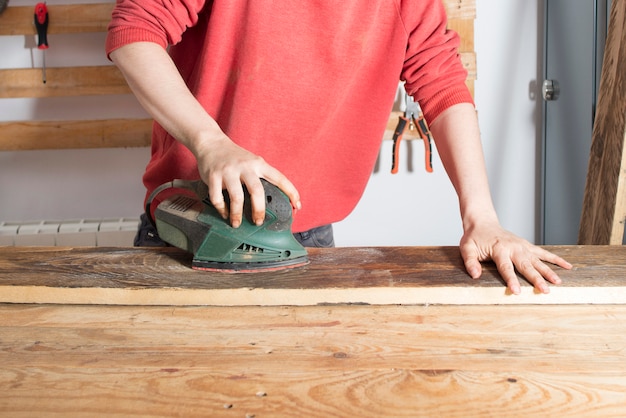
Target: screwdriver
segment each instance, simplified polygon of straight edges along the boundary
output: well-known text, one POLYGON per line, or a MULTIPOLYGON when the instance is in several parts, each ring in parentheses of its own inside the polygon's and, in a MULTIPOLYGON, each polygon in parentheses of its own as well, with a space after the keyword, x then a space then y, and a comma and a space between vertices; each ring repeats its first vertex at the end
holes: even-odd
POLYGON ((43 83, 46 84, 46 74, 45 51, 49 47, 48 45, 47 34, 49 19, 47 7, 45 3, 38 3, 35 7, 34 19, 34 23, 37 30, 38 38, 38 49, 43 50, 43 60, 42 73, 43 83))

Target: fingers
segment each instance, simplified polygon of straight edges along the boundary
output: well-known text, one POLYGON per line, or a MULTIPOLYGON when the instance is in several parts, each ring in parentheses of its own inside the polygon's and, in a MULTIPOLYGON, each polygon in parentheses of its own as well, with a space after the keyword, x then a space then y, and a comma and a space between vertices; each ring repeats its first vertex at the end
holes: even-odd
POLYGON ((301 209, 302 206, 299 193, 295 186, 280 172, 272 167, 264 176, 265 179, 275 185, 282 190, 289 199, 292 205, 293 209, 297 210, 301 209))
POLYGON ((264 178, 278 187, 285 193, 290 200, 294 209, 300 209, 301 205, 299 193, 293 184, 280 172, 268 166, 267 175, 259 175, 255 172, 247 172, 234 176, 225 176, 213 175, 209 176, 209 199, 220 215, 225 219, 229 219, 230 224, 235 228, 239 227, 243 221, 245 197, 243 186, 245 186, 250 197, 251 221, 257 225, 262 225, 265 218, 266 200, 264 187, 260 179, 264 178), (224 190, 228 193, 229 201, 227 205, 224 199, 224 190))
POLYGON ((224 136, 217 142, 213 141, 202 148, 196 149, 194 153, 198 161, 198 168, 209 189, 209 199, 218 212, 224 219, 228 219, 233 227, 240 227, 244 214, 244 184, 250 195, 251 221, 258 225, 264 223, 265 213, 265 191, 260 179, 263 178, 280 188, 289 198, 294 209, 301 209, 300 196, 294 185, 279 171, 267 163, 263 158, 244 149, 235 144, 228 137, 224 136), (227 191, 229 198, 229 204, 224 201, 223 190, 227 191))
POLYGON ((245 184, 250 196, 252 212, 251 212, 252 222, 258 225, 262 224, 264 220, 265 210, 265 194, 263 186, 259 178, 254 176, 249 176, 247 180, 237 178, 221 178, 218 176, 210 176, 209 193, 209 199, 220 215, 224 219, 228 219, 232 227, 237 228, 241 225, 244 214, 244 210, 245 196, 243 186, 245 184), (224 197, 224 191, 227 193, 229 202, 226 204, 224 197))
MULTIPOLYGON (((539 292, 547 295, 550 291, 549 283, 556 284, 560 284, 563 282, 554 270, 544 263, 542 259, 548 258, 552 260, 561 258, 541 249, 536 250, 537 246, 530 249, 522 248, 510 253, 505 252, 497 254, 494 254, 493 258, 499 272, 507 284, 507 286, 513 294, 519 294, 521 291, 520 283, 516 271, 530 283, 539 292), (536 253, 543 255, 545 257, 539 257, 536 253)), ((571 266, 570 264, 561 259, 565 265, 571 266)))
POLYGON ((512 237, 502 240, 498 240, 490 245, 480 247, 477 242, 471 239, 462 239, 461 251, 466 270, 472 278, 479 278, 481 271, 480 262, 489 260, 493 261, 511 293, 516 294, 521 294, 520 275, 534 287, 536 291, 546 294, 550 292, 549 284, 561 284, 561 280, 558 275, 547 263, 551 263, 570 270, 573 266, 562 258, 543 249, 533 245, 524 240, 512 237))
POLYGON ((562 258, 544 249, 537 247, 540 250, 538 255, 541 259, 550 263, 558 266, 565 269, 569 270, 573 268, 572 264, 568 262, 562 258))
POLYGON ((229 219, 229 209, 226 204, 224 199, 223 190, 223 185, 221 177, 211 176, 207 184, 209 191, 209 199, 211 203, 215 208, 223 219, 229 219))
MULTIPOLYGON (((256 225, 262 225, 265 217, 265 191, 263 185, 258 177, 254 176, 253 178, 244 181, 250 196, 251 204, 251 212, 252 222, 256 225)), ((243 199, 241 204, 243 208, 243 199)))
POLYGON ((477 251, 470 246, 466 245, 462 245, 461 250, 462 256, 466 270, 470 276, 474 279, 478 279, 482 274, 482 267, 479 256, 477 251))

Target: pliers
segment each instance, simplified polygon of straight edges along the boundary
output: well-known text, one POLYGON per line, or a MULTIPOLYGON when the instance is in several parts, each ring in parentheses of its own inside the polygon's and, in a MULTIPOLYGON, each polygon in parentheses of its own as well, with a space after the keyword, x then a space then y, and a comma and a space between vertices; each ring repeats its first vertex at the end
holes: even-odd
POLYGON ((408 127, 411 131, 416 129, 420 137, 424 141, 425 155, 425 167, 427 172, 433 172, 432 163, 432 148, 431 135, 421 110, 419 104, 415 102, 412 96, 404 91, 404 100, 406 104, 404 115, 399 115, 399 120, 394 132, 393 137, 392 166, 391 173, 396 175, 399 165, 399 153, 400 143, 404 133, 408 127))

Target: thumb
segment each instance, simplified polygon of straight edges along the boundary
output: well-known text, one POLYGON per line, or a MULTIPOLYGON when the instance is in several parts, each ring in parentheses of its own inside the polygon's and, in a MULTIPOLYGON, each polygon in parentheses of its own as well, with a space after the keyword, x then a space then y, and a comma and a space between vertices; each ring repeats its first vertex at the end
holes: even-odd
POLYGON ((479 256, 478 251, 474 246, 470 245, 465 245, 461 247, 461 255, 464 261, 465 268, 468 273, 473 279, 479 279, 482 273, 482 266, 479 260, 479 256))

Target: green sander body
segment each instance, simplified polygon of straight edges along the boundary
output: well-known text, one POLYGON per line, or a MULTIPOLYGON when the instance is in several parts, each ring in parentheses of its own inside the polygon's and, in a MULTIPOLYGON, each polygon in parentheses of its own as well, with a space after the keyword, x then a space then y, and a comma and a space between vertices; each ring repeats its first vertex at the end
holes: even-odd
MULTIPOLYGON (((160 238, 170 244, 193 254, 192 268, 200 270, 211 270, 231 272, 246 272, 274 270, 280 270, 309 264, 306 250, 294 237, 291 231, 292 217, 292 207, 286 195, 277 187, 262 179, 265 190, 266 205, 265 218, 263 225, 256 225, 251 220, 251 206, 249 194, 245 188, 244 213, 241 225, 234 229, 227 220, 223 219, 208 199, 208 189, 205 183, 198 181, 175 180, 158 187, 148 200, 146 208, 150 214, 150 203, 157 194, 168 188, 181 189, 183 193, 172 195, 160 203, 154 213, 156 227, 160 238)), ((226 204, 229 196, 224 192, 226 204)))

